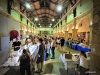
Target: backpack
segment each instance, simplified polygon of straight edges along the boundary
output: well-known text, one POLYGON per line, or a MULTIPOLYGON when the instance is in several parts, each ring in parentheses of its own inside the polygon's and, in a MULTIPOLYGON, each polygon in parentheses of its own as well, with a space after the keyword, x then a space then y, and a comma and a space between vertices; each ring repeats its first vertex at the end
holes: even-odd
POLYGON ((22 56, 20 58, 20 68, 25 68, 29 66, 30 66, 30 57, 26 54, 22 54, 22 56))

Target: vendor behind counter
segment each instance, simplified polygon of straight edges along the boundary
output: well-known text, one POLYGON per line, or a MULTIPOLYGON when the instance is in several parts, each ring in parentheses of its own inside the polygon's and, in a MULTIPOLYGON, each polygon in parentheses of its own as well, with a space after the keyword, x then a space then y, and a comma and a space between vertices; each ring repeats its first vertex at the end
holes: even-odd
POLYGON ((21 43, 18 39, 17 37, 15 42, 13 42, 14 51, 16 51, 20 49, 20 47, 21 43))

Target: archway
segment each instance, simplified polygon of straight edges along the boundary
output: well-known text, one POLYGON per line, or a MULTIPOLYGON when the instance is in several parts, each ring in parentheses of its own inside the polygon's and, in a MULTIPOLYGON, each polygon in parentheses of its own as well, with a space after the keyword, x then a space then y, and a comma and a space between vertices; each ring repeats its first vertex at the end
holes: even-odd
POLYGON ((85 40, 87 44, 89 44, 90 32, 90 25, 91 19, 87 17, 83 17, 85 18, 80 19, 76 26, 76 29, 78 29, 77 32, 78 37, 77 35, 78 39, 83 40, 85 40))

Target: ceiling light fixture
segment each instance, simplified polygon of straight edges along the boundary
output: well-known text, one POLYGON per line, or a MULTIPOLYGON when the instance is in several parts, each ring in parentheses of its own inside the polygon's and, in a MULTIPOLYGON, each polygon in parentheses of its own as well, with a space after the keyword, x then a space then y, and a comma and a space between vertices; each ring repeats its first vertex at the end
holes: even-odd
POLYGON ((31 7, 29 3, 25 3, 25 6, 29 9, 31 9, 31 7))
POLYGON ((39 18, 35 17, 35 21, 38 21, 38 19, 39 18))
POLYGON ((60 12, 61 12, 63 7, 61 6, 63 5, 58 5, 57 7, 57 11, 60 12))
POLYGON ((52 20, 53 21, 55 21, 54 17, 52 20))
POLYGON ((49 25, 52 26, 52 24, 49 25))

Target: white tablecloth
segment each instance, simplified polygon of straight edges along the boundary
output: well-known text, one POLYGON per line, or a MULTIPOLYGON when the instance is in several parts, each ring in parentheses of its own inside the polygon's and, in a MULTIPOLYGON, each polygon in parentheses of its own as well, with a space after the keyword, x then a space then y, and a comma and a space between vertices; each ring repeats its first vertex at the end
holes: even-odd
MULTIPOLYGON (((22 53, 22 49, 17 50, 19 51, 13 51, 9 54, 15 56, 12 58, 8 58, 8 60, 3 64, 0 66, 19 66, 19 64, 18 60, 20 56, 22 53)), ((30 46, 29 50, 31 55, 33 58, 33 60, 36 56, 38 52, 38 46, 37 45, 34 45, 30 46)))

